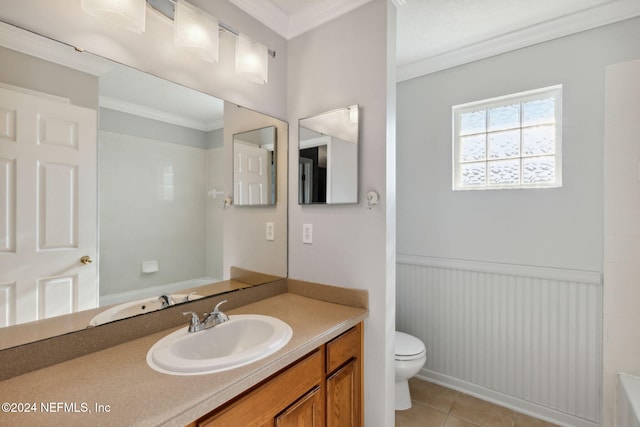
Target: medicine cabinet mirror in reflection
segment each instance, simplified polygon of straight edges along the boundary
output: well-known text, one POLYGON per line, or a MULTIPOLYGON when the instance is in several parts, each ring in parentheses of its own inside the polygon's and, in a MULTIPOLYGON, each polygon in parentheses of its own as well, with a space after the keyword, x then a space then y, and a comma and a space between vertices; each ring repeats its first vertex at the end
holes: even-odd
POLYGON ((358 118, 359 108, 357 104, 349 107, 338 109, 300 120, 299 125, 299 155, 298 198, 299 204, 345 204, 358 202, 358 118))
POLYGON ((276 204, 276 126, 270 126, 233 135, 234 176, 234 205, 239 206, 249 206, 272 205, 276 204))

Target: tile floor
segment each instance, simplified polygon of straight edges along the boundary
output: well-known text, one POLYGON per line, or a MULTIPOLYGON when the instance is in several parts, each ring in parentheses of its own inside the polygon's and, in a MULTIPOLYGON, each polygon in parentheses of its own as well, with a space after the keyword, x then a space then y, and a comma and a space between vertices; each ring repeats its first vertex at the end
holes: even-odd
POLYGON ((409 382, 413 404, 411 409, 404 411, 395 411, 395 427, 401 427, 506 427, 550 427, 555 425, 479 399, 432 383, 413 378, 409 382))

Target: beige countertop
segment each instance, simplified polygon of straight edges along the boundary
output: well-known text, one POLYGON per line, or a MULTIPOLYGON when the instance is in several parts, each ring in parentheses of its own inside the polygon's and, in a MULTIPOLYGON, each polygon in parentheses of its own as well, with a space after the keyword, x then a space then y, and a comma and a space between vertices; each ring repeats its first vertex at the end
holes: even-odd
POLYGON ((151 426, 155 425, 184 426, 266 378, 363 320, 367 315, 367 309, 331 303, 291 293, 285 293, 228 311, 228 314, 260 314, 274 316, 288 323, 293 330, 293 336, 285 347, 269 357, 245 366, 214 374, 187 376, 175 376, 156 372, 146 364, 146 355, 150 347, 161 338, 178 328, 174 328, 0 382, 0 403, 13 403, 13 409, 23 412, 7 412, 4 404, 0 414, 0 424, 16 426, 62 425, 69 426, 132 425, 151 426))

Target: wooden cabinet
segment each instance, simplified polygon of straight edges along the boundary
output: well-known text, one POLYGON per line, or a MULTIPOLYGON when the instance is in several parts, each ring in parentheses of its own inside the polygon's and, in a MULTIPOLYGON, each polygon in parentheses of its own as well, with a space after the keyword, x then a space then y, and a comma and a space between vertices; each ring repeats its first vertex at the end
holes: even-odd
POLYGON ((362 322, 336 338, 305 356, 243 394, 192 423, 188 427, 238 426, 245 427, 320 427, 324 426, 349 427, 363 426, 362 380, 362 322))
POLYGON ((357 361, 354 359, 342 368, 328 378, 326 384, 327 426, 332 427, 352 427, 360 425, 359 418, 359 393, 357 361))
POLYGON ((317 387, 308 393, 292 405, 276 418, 276 427, 298 427, 302 426, 309 427, 320 427, 324 425, 324 401, 321 387, 317 387))
POLYGON ((359 324, 327 344, 326 349, 327 376, 326 383, 326 426, 331 427, 355 427, 363 425, 362 410, 363 406, 362 399, 363 382, 362 369, 363 362, 362 357, 362 324, 359 324))

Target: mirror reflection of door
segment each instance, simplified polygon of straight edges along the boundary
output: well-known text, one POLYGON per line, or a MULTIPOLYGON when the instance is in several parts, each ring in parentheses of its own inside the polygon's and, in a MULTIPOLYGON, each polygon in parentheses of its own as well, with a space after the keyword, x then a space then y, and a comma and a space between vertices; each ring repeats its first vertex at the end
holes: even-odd
POLYGON ((247 206, 276 205, 276 158, 277 152, 276 129, 275 125, 263 128, 255 129, 233 135, 233 147, 234 169, 233 177, 234 189, 234 205, 239 206, 247 206))
POLYGON ((357 104, 352 106, 331 111, 299 120, 299 204, 339 204, 358 203, 358 124, 359 108, 357 104))
POLYGON ((299 160, 299 187, 298 185, 299 190, 298 199, 300 204, 308 204, 312 202, 313 174, 313 160, 304 157, 300 157, 299 160))
POLYGON ((96 307, 98 302, 97 273, 96 263, 92 261, 96 254, 96 110, 70 105, 66 100, 11 87, 0 90, 0 326, 23 323, 96 307))
POLYGON ((327 145, 320 145, 318 146, 299 150, 300 156, 300 169, 304 168, 304 174, 301 170, 301 184, 304 188, 304 197, 300 199, 300 203, 327 203, 327 193, 328 189, 327 182, 327 145))
POLYGON ((245 205, 260 205, 267 204, 269 184, 269 176, 267 172, 268 152, 254 145, 235 141, 234 146, 234 199, 236 204, 245 205))

